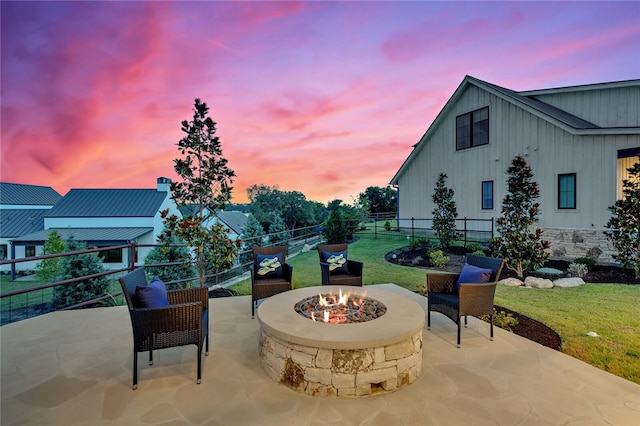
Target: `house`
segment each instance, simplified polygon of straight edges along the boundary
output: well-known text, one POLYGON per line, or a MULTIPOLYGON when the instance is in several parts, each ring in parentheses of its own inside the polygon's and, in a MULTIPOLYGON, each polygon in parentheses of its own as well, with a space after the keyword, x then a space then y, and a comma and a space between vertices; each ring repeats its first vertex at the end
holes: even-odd
POLYGON ((492 219, 500 217, 503 198, 507 193, 505 172, 516 155, 523 156, 530 167, 539 186, 541 212, 536 226, 544 230, 543 238, 551 241, 551 256, 571 258, 589 255, 604 263, 612 260, 613 248, 602 232, 611 215, 608 209, 622 196, 621 183, 640 154, 640 80, 633 80, 518 92, 486 82, 470 76, 466 76, 389 183, 398 188, 398 215, 401 227, 409 227, 410 218, 431 218, 434 205, 431 196, 440 173, 447 173, 446 187, 453 189, 459 218, 492 219))
POLYGON ((230 229, 229 238, 234 240, 238 238, 242 235, 243 231, 248 219, 247 215, 239 211, 220 211, 217 215, 217 220, 228 228, 230 229))
MULTIPOLYGON (((63 197, 52 188, 47 186, 42 186, 0 182, 0 260, 13 260, 16 256, 20 258, 34 256, 42 251, 42 243, 38 246, 34 245, 22 246, 18 252, 12 252, 9 248, 12 239, 23 235, 39 231, 44 229, 44 215, 63 197)), ((10 265, 1 265, 1 271, 6 272, 10 271, 10 265)))
MULTIPOLYGON (((169 188, 171 180, 160 176, 155 189, 71 189, 54 207, 47 211, 43 218, 43 226, 41 230, 11 239, 12 249, 19 253, 19 247, 42 246, 52 230, 56 230, 64 240, 71 234, 77 241, 84 241, 90 247, 110 247, 129 244, 133 241, 137 244, 155 244, 157 236, 163 231, 163 220, 159 212, 167 208, 171 214, 180 214, 170 194, 169 188)), ((131 260, 127 249, 114 249, 109 251, 101 252, 107 269, 116 269, 129 267, 131 260)), ((139 247, 136 262, 141 263, 151 247, 139 247)))

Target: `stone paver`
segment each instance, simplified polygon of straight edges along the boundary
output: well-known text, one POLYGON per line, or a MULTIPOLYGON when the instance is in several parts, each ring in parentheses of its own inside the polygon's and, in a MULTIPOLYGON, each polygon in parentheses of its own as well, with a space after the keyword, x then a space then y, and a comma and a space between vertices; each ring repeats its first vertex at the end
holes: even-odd
MULTIPOLYGON (((470 317, 469 328, 462 330, 462 348, 455 348, 456 325, 440 314, 432 314, 432 330, 423 330, 423 354, 422 373, 413 383, 393 393, 356 399, 342 399, 314 397, 296 392, 271 380, 261 366, 259 348, 260 330, 258 321, 249 317, 250 297, 211 299, 211 339, 209 356, 203 358, 203 377, 201 385, 196 384, 195 347, 173 348, 155 352, 153 366, 147 366, 145 355, 140 355, 140 382, 136 392, 131 389, 131 326, 125 307, 105 308, 53 313, 4 326, 0 330, 1 386, 1 407, 0 422, 3 426, 23 424, 69 425, 104 424, 125 425, 146 423, 252 425, 482 425, 637 425, 640 418, 640 386, 590 366, 580 361, 499 329, 493 342, 489 340, 488 325, 470 317)), ((385 289, 405 294, 425 305, 423 298, 392 285, 383 285, 385 289)))

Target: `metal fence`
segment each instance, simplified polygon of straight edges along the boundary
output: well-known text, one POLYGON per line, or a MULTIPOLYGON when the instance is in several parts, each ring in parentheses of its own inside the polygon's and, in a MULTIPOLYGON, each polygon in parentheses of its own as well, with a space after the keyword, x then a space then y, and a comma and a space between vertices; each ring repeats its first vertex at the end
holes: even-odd
MULTIPOLYGON (((136 251, 141 247, 156 247, 161 245, 155 244, 137 244, 133 242, 128 244, 47 255, 0 261, 0 265, 12 265, 22 262, 30 262, 63 257, 102 252, 116 249, 129 251, 129 266, 105 270, 101 273, 89 275, 7 291, 0 294, 0 325, 44 314, 53 311, 52 297, 54 288, 62 286, 76 285, 87 280, 107 276, 111 280, 106 293, 98 297, 65 307, 60 310, 67 310, 98 306, 106 306, 123 303, 118 278, 128 272, 143 265, 150 268, 165 267, 183 264, 181 262, 146 264, 137 260, 136 251)), ((237 252, 237 260, 230 269, 218 271, 205 276, 205 285, 211 287, 217 282, 224 282, 247 273, 252 263, 251 249, 246 248, 255 245, 265 246, 272 245, 269 240, 275 240, 288 245, 289 256, 293 256, 303 250, 305 246, 317 243, 322 238, 317 225, 260 236, 243 240, 243 248, 237 252)), ((199 277, 190 276, 179 280, 167 281, 167 285, 198 285, 199 277)), ((3 282, 15 283, 26 280, 34 276, 22 276, 16 281, 13 273, 10 280, 4 281, 8 276, 3 277, 3 282)))
MULTIPOLYGON (((0 261, 0 265, 11 264, 92 253, 117 249, 129 251, 129 266, 122 268, 110 269, 100 273, 66 280, 36 285, 4 292, 0 296, 0 325, 53 311, 52 300, 53 289, 60 286, 74 285, 89 279, 105 276, 109 277, 110 283, 108 291, 99 297, 63 308, 65 310, 96 306, 105 306, 122 303, 120 287, 116 279, 139 266, 154 267, 165 267, 181 264, 180 262, 151 264, 138 263, 136 252, 139 247, 155 247, 159 245, 141 245, 132 243, 125 245, 103 247, 72 252, 0 261)), ((251 250, 247 248, 253 245, 267 246, 270 240, 286 241, 291 257, 322 240, 322 225, 315 225, 244 240, 243 247, 237 254, 237 260, 232 268, 207 275, 205 283, 209 288, 217 282, 223 283, 237 277, 246 276, 251 266, 252 261, 251 250)), ((432 227, 432 219, 410 218, 396 218, 392 219, 382 216, 354 220, 349 223, 350 236, 373 234, 374 238, 402 238, 410 241, 419 238, 435 238, 435 232, 432 227)), ((473 219, 463 218, 456 220, 457 230, 464 245, 471 242, 486 243, 494 234, 494 219, 473 219)), ((188 282, 198 286, 198 276, 190 276, 179 280, 166 283, 184 285, 188 282)))

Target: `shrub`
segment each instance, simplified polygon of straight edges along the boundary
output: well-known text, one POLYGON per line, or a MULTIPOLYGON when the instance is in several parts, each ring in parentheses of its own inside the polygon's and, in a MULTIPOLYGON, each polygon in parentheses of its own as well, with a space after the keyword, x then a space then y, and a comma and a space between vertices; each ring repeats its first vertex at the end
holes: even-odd
POLYGON ((482 256, 486 256, 485 252, 482 250, 477 250, 472 253, 473 255, 482 256))
POLYGON ((325 228, 323 234, 329 244, 337 244, 344 243, 347 239, 348 229, 343 214, 340 210, 335 209, 330 212, 327 220, 324 225, 325 228))
POLYGON ((590 257, 579 257, 575 259, 574 259, 572 263, 585 265, 585 267, 589 270, 593 270, 596 264, 596 260, 590 257))
POLYGON ((412 250, 418 250, 423 248, 427 248, 431 245, 428 239, 424 237, 420 237, 411 241, 409 244, 409 248, 412 250))
MULTIPOLYGON (((503 311, 497 312, 494 307, 494 311, 493 324, 496 326, 511 332, 513 327, 515 327, 519 323, 517 319, 513 317, 512 313, 506 313, 503 311)), ((478 318, 486 322, 489 322, 489 315, 483 315, 478 318)))
POLYGON ((475 255, 475 252, 479 252, 477 251, 483 252, 483 248, 481 244, 476 242, 472 242, 468 244, 467 244, 466 248, 471 252, 473 252, 475 255))
MULTIPOLYGON (((93 300, 106 294, 108 287, 108 281, 104 275, 96 278, 87 278, 73 284, 62 285, 54 287, 52 303, 55 309, 60 309, 86 301, 93 300)), ((61 258, 59 263, 61 271, 59 279, 66 280, 83 277, 104 272, 104 267, 101 259, 96 252, 67 256, 61 258)), ((86 249, 86 244, 78 242, 70 235, 65 242, 65 252, 71 252, 80 251, 86 249)))
POLYGON ((448 263, 450 259, 450 258, 444 255, 443 251, 438 249, 439 250, 434 250, 429 253, 429 257, 432 264, 437 267, 442 267, 448 263))
POLYGON ((588 270, 588 266, 586 265, 587 264, 574 262, 570 264, 568 269, 571 276, 574 277, 578 277, 582 278, 583 277, 587 274, 588 270))
POLYGON ((391 223, 389 221, 385 221, 384 226, 384 227, 386 231, 390 231, 391 229, 391 223))

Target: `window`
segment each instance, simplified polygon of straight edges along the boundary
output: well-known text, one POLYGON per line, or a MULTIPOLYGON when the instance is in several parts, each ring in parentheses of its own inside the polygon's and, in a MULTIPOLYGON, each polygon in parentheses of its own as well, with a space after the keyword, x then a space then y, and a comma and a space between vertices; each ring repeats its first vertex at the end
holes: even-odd
POLYGON ((36 251, 35 246, 25 246, 25 257, 32 257, 36 256, 36 251))
POLYGON ((107 250, 98 252, 98 255, 102 258, 104 263, 121 263, 123 258, 122 255, 122 249, 110 249, 112 250, 107 250))
POLYGON ((487 210, 493 209, 493 181, 482 181, 482 210, 489 209, 487 210))
POLYGON ((456 117, 456 150, 460 150, 477 146, 484 145, 489 143, 489 108, 485 107, 456 117))
POLYGON ((8 249, 7 244, 1 244, 0 247, 0 260, 7 260, 8 254, 8 249))
POLYGON ((576 209, 576 176, 575 172, 570 174, 558 174, 558 209, 576 209))

